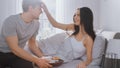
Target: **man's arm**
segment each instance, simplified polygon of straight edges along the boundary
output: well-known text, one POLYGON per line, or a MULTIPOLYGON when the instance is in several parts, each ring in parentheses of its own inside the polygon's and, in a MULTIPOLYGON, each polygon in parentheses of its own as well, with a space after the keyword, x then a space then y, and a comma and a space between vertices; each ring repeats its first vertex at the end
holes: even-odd
POLYGON ((6 37, 6 40, 12 52, 16 55, 22 58, 31 62, 35 62, 38 61, 38 58, 34 56, 35 57, 32 56, 23 49, 18 46, 18 40, 17 36, 8 36, 10 37, 6 37))
POLYGON ((38 58, 39 57, 33 56, 32 55, 28 53, 23 49, 18 46, 18 37, 16 36, 9 36, 5 38, 7 39, 6 40, 12 52, 19 57, 29 61, 32 62, 36 63, 40 68, 43 68, 46 67, 44 68, 51 67, 47 62, 46 60, 38 58))
POLYGON ((38 44, 35 38, 36 37, 33 37, 29 39, 28 44, 29 47, 32 52, 39 57, 42 57, 43 55, 42 51, 39 49, 38 44))

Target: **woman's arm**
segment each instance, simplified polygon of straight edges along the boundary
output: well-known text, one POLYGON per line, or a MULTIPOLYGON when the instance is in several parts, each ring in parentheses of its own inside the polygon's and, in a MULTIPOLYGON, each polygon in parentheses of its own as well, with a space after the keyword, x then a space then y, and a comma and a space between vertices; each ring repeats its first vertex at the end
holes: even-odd
POLYGON ((45 13, 48 18, 48 19, 53 26, 60 29, 64 30, 68 29, 66 30, 74 30, 74 25, 72 24, 63 24, 59 23, 52 17, 47 8, 45 4, 43 3, 41 3, 41 5, 45 13))
POLYGON ((87 67, 92 61, 92 53, 93 45, 93 41, 91 37, 87 37, 87 38, 84 43, 85 43, 84 46, 85 44, 87 57, 86 61, 81 62, 78 64, 78 68, 87 68, 87 67))
POLYGON ((86 49, 87 59, 85 62, 86 65, 89 65, 91 63, 92 59, 92 53, 93 45, 93 41, 91 37, 88 37, 85 44, 86 49))

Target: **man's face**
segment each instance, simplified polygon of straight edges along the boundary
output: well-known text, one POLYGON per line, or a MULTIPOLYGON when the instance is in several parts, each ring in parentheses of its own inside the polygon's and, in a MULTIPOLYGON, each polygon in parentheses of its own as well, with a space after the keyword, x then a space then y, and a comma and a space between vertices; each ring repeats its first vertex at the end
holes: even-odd
POLYGON ((31 7, 31 11, 29 12, 31 12, 31 16, 35 19, 39 19, 39 17, 42 12, 42 10, 40 6, 36 6, 35 8, 31 7))

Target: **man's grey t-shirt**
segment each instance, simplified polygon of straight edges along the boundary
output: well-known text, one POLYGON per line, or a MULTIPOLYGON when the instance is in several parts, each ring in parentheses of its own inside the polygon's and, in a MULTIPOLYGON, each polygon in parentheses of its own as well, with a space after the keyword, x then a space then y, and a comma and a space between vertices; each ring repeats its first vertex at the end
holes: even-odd
POLYGON ((25 46, 27 41, 32 37, 36 37, 37 34, 39 29, 39 22, 35 20, 29 23, 25 23, 22 19, 20 15, 21 14, 16 14, 18 15, 13 15, 7 18, 3 23, 2 28, 0 34, 0 52, 5 52, 3 53, 11 52, 11 51, 5 39, 6 37, 13 36, 17 36, 18 38, 18 45, 22 48, 25 46))

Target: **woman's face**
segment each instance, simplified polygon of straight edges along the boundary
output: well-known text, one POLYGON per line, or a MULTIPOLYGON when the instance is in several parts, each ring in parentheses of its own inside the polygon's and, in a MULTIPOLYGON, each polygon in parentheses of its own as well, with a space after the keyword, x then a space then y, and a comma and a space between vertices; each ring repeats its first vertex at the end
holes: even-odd
POLYGON ((74 15, 74 19, 73 17, 74 21, 74 22, 76 25, 80 25, 80 10, 77 9, 74 15))

